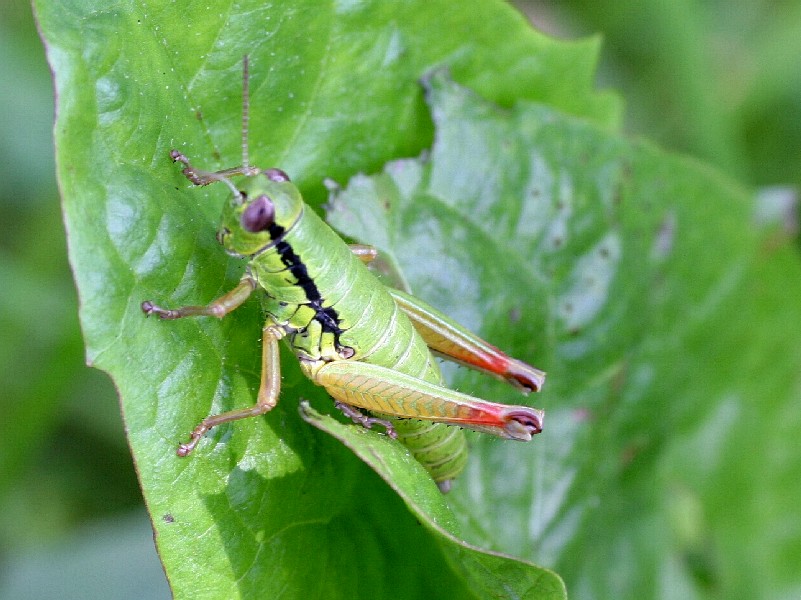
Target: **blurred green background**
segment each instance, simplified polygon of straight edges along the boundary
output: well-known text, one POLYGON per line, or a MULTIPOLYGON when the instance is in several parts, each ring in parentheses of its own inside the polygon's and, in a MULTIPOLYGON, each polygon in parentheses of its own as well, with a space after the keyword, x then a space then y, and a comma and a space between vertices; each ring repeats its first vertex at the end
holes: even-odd
MULTIPOLYGON (((3 225, 0 240, 0 478, 0 598, 72 598, 106 597, 113 583, 115 598, 170 597, 155 554, 119 414, 115 392, 106 375, 84 367, 76 295, 69 272, 55 178, 51 135, 53 102, 49 73, 28 4, 20 0, 0 2, 0 221, 3 225)), ((788 199, 801 184, 801 41, 801 4, 797 1, 695 1, 625 0, 605 1, 518 2, 537 28, 563 39, 602 33, 604 42, 598 77, 599 86, 616 88, 626 100, 625 132, 655 140, 668 149, 688 153, 760 191, 772 185, 787 188, 778 197, 788 199)), ((788 227, 797 227, 797 213, 788 214, 788 227)))

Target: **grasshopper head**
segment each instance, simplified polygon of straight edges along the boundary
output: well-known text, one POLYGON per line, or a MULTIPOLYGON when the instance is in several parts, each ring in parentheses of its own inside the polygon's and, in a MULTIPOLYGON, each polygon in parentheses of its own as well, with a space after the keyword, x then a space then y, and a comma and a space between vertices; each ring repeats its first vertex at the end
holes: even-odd
POLYGON ((277 169, 267 169, 248 176, 244 185, 239 188, 239 195, 233 195, 224 208, 220 227, 217 238, 230 254, 241 256, 252 256, 272 246, 283 237, 284 233, 293 226, 303 212, 303 202, 299 191, 290 181, 285 173, 277 169))

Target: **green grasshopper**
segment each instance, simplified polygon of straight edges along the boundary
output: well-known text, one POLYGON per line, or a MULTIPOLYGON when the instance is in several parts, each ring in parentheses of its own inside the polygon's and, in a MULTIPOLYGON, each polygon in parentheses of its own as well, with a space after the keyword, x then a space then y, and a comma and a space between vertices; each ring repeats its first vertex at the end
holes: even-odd
POLYGON ((204 306, 185 306, 169 310, 146 300, 140 305, 146 316, 154 314, 165 320, 202 315, 222 318, 245 302, 251 294, 260 289, 265 319, 260 382, 256 404, 207 417, 192 431, 190 441, 179 446, 177 454, 184 457, 194 450, 205 433, 217 425, 267 413, 278 404, 281 381, 278 342, 284 339, 298 359, 305 375, 328 392, 345 415, 367 428, 381 424, 388 435, 402 442, 445 492, 468 460, 463 427, 509 439, 527 441, 542 429, 543 411, 525 406, 510 406, 487 401, 445 388, 434 353, 505 380, 526 393, 540 390, 546 374, 501 352, 432 307, 409 294, 384 286, 366 266, 378 256, 371 246, 347 245, 303 200, 300 193, 281 169, 261 169, 248 164, 248 59, 243 60, 242 166, 211 172, 196 169, 182 153, 172 149, 171 159, 184 165, 182 174, 198 187, 220 181, 231 190, 230 200, 225 204, 217 239, 229 253, 249 260, 244 274, 236 288, 204 306), (242 186, 233 185, 232 177, 243 177, 242 186))

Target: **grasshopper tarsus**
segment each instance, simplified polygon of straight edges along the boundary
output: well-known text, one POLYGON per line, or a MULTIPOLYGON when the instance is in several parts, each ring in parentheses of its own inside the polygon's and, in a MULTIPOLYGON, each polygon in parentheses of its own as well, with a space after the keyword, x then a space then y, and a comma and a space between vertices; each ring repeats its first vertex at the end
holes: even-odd
POLYGON ((187 443, 179 445, 176 451, 177 456, 182 457, 182 458, 188 456, 194 449, 196 445, 196 440, 193 439, 192 442, 187 443))
POLYGON ((195 449, 203 435, 210 429, 203 424, 200 424, 191 434, 191 438, 189 442, 181 444, 177 447, 176 454, 180 457, 186 457, 195 449))
POLYGON ((178 318, 176 311, 162 308, 148 300, 142 302, 141 307, 142 310, 145 314, 147 318, 152 315, 156 315, 161 319, 171 319, 178 318))
POLYGON ((176 149, 172 149, 169 154, 173 162, 179 162, 186 166, 182 169, 182 173, 192 184, 200 186, 204 186, 217 180, 205 172, 200 172, 192 166, 188 158, 182 153, 176 149))
POLYGON ((159 314, 161 311, 161 309, 150 301, 146 300, 141 303, 141 309, 145 314, 147 318, 153 314, 159 314))
POLYGON ((386 435, 392 439, 397 439, 397 434, 390 420, 372 417, 366 415, 356 408, 350 405, 340 402, 335 402, 335 406, 346 416, 351 419, 354 423, 362 425, 365 429, 371 429, 375 424, 384 427, 386 435))
POLYGON ((385 433, 389 438, 393 439, 397 439, 398 435, 396 431, 392 425, 390 421, 382 419, 374 418, 370 418, 374 423, 383 425, 385 428, 385 433))

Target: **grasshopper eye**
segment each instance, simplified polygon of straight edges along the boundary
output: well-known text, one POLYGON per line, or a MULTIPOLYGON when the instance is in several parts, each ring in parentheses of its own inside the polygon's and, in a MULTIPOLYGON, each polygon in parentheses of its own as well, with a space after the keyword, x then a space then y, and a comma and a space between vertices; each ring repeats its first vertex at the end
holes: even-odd
POLYGON ((256 233, 267 230, 274 223, 275 211, 274 205, 271 199, 265 195, 260 195, 247 206, 241 216, 241 224, 244 229, 251 233, 256 233))

